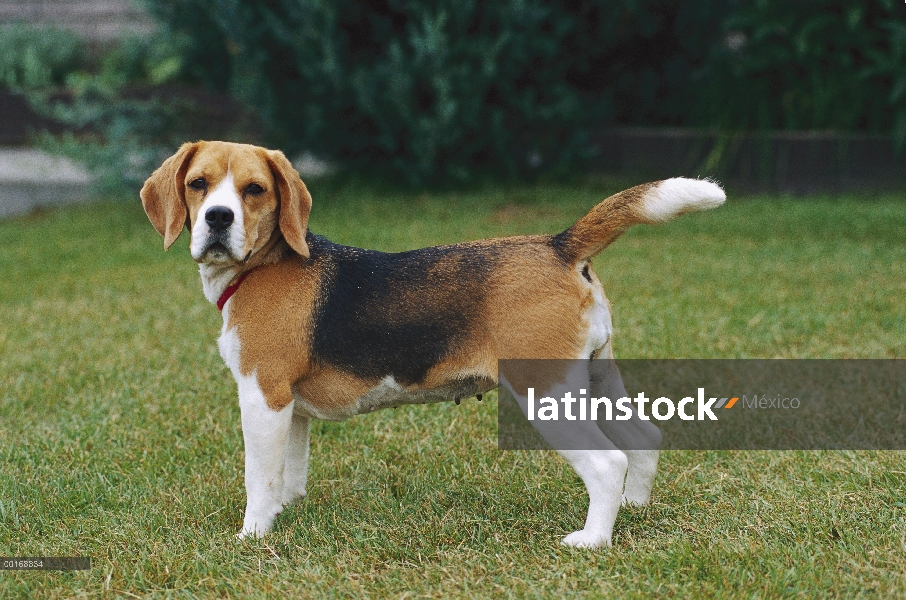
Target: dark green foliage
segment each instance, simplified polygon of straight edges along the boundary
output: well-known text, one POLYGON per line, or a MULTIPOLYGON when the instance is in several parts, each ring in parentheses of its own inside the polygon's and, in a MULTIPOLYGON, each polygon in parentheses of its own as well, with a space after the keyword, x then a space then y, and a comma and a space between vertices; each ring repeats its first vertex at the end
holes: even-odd
POLYGON ((193 106, 177 98, 162 99, 159 90, 161 85, 171 85, 179 81, 182 75, 184 43, 178 37, 154 38, 129 37, 66 74, 62 85, 37 87, 25 90, 32 104, 44 114, 68 126, 68 133, 58 137, 42 136, 38 139, 40 145, 52 151, 62 153, 84 162, 94 175, 96 185, 102 193, 113 193, 136 189, 147 176, 148 172, 168 155, 161 149, 181 143, 184 130, 183 123, 186 114, 191 114, 193 106))
POLYGON ((886 0, 867 2, 828 0, 807 3, 778 0, 760 0, 741 7, 726 17, 710 56, 703 91, 695 108, 699 114, 690 115, 692 123, 736 130, 823 130, 893 132, 901 147, 906 140, 906 12, 902 3, 886 0))
POLYGON ((102 194, 134 194, 153 169, 157 167, 182 140, 183 127, 181 122, 186 112, 194 110, 192 105, 170 99, 166 101, 154 95, 134 94, 127 95, 123 90, 98 85, 96 80, 91 79, 81 83, 74 95, 61 101, 42 101, 43 112, 76 129, 78 133, 68 132, 58 136, 42 135, 37 140, 40 146, 53 153, 64 154, 83 163, 92 172, 96 191, 102 194))
POLYGON ((86 57, 85 46, 79 35, 64 30, 33 27, 23 23, 15 23, 0 26, 0 87, 11 89, 25 89, 44 88, 63 83, 67 74, 82 67, 86 57))
POLYGON ((387 169, 414 184, 437 180, 464 180, 486 171, 515 175, 580 165, 595 154, 588 133, 617 117, 680 121, 674 101, 666 119, 658 108, 660 92, 688 75, 692 62, 682 58, 684 47, 701 58, 706 48, 694 8, 674 2, 593 2, 510 1, 490 3, 448 0, 430 3, 401 0, 365 4, 349 0, 277 0, 266 2, 247 0, 147 0, 150 9, 174 30, 204 34, 193 46, 199 64, 211 64, 210 71, 199 70, 213 85, 227 87, 262 114, 273 143, 291 152, 306 149, 354 167, 387 169), (677 18, 696 34, 684 42, 675 30, 677 18))
POLYGON ((247 125, 249 117, 246 111, 223 95, 213 94, 185 84, 198 80, 187 67, 191 49, 185 38, 172 34, 153 37, 127 37, 110 46, 89 52, 76 34, 58 30, 17 26, 0 29, 0 49, 10 50, 0 57, 0 85, 24 94, 38 112, 59 124, 65 133, 53 136, 45 134, 36 137, 37 144, 51 152, 65 154, 85 164, 93 174, 98 192, 133 195, 149 173, 181 143, 190 138, 219 138, 240 137, 248 141, 261 141, 233 134, 235 129, 247 125))
POLYGON ((155 38, 136 37, 126 37, 100 58, 98 71, 100 80, 109 88, 121 88, 125 86, 146 85, 159 85, 181 79, 189 80, 185 75, 185 56, 190 45, 185 38, 177 36, 163 36, 155 38))
POLYGON ((772 0, 749 2, 690 1, 476 2, 386 0, 378 3, 316 0, 146 0, 156 15, 175 30, 197 34, 193 49, 197 73, 213 84, 233 91, 262 115, 274 143, 291 151, 308 149, 352 166, 388 169, 414 182, 436 179, 464 179, 484 169, 524 175, 537 166, 549 168, 580 164, 594 153, 588 132, 609 124, 704 126, 730 131, 792 129, 893 132, 901 145, 906 139, 906 72, 903 65, 906 24, 902 6, 890 0, 869 3, 840 0, 794 3, 772 0))

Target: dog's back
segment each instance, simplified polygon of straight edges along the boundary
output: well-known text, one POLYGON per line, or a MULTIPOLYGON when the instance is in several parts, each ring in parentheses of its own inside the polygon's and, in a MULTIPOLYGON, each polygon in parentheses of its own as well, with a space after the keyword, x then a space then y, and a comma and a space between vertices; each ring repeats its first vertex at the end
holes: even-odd
POLYGON ((309 233, 312 266, 322 272, 319 299, 313 315, 312 358, 365 379, 391 377, 402 386, 436 385, 467 373, 493 379, 498 358, 587 358, 604 340, 588 339, 595 311, 607 311, 603 290, 588 261, 633 224, 662 222, 683 212, 706 209, 723 201, 723 191, 712 182, 680 179, 637 186, 605 199, 574 225, 558 235, 519 236, 389 253, 346 247, 309 233), (472 356, 465 366, 461 357, 472 356))

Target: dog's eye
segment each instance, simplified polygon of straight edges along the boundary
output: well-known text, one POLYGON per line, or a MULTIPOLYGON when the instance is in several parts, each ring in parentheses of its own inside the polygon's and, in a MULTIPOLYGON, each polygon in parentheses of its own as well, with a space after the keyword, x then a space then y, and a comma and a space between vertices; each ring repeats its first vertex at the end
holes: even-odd
POLYGON ((204 190, 207 186, 205 179, 201 178, 197 178, 188 184, 191 188, 199 191, 204 190))
POLYGON ((248 194, 255 196, 262 194, 265 191, 263 187, 255 183, 251 183, 245 190, 248 194))

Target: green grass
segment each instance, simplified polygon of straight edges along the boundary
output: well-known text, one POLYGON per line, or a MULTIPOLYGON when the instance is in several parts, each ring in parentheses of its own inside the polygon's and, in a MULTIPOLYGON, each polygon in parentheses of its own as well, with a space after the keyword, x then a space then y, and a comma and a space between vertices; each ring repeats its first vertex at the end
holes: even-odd
MULTIPOLYGON (((205 300, 184 238, 167 254, 136 201, 66 209, 0 223, 0 555, 89 555, 94 562, 90 572, 0 572, 0 597, 154 596, 159 597, 481 596, 700 597, 906 596, 906 454, 899 452, 668 452, 663 455, 651 506, 620 511, 611 550, 577 551, 559 546, 560 537, 582 526, 588 499, 579 478, 557 456, 542 452, 497 451, 495 400, 389 410, 339 423, 314 423, 309 498, 278 517, 274 532, 261 541, 236 542, 244 505, 241 434, 234 385, 215 348, 221 316, 205 300)), ((906 357, 906 197, 732 199, 718 211, 685 217, 667 226, 634 228, 594 263, 613 304, 618 357, 906 357)), ((570 224, 615 187, 591 184, 505 188, 458 194, 397 196, 373 194, 363 187, 312 186, 315 202, 311 228, 339 242, 390 250, 524 232, 554 232, 570 224)))

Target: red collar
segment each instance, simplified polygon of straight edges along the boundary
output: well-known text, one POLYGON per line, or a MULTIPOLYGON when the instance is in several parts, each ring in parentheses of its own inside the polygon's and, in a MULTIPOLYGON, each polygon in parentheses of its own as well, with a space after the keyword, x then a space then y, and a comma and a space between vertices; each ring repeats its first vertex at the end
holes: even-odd
POLYGON ((227 287, 217 301, 217 309, 222 312, 224 307, 227 302, 238 289, 246 277, 254 270, 254 268, 241 274, 238 279, 234 284, 227 287))

